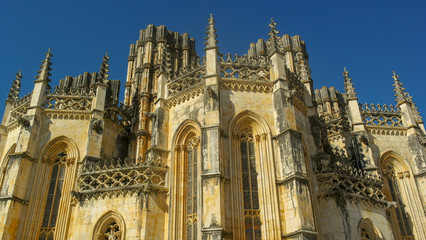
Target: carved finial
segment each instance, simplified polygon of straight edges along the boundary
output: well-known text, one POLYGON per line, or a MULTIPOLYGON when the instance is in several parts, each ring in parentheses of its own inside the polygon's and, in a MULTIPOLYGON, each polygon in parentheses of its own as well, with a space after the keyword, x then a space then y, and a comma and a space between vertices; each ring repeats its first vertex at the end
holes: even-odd
POLYGON ((18 100, 20 92, 21 84, 22 74, 22 70, 20 69, 16 76, 15 80, 14 80, 10 89, 10 91, 8 95, 7 101, 11 101, 13 102, 17 100, 18 100))
POLYGON ((393 83, 394 89, 395 95, 393 95, 397 98, 395 100, 398 104, 404 102, 412 103, 411 98, 408 93, 405 92, 405 88, 401 85, 403 85, 403 83, 399 81, 399 75, 396 74, 394 70, 392 78, 394 79, 394 85, 393 83))
POLYGON ((344 68, 343 74, 344 78, 344 82, 345 88, 346 93, 349 98, 356 98, 356 94, 355 89, 353 85, 352 79, 349 76, 349 70, 348 72, 345 66, 344 68))
POLYGON ((100 78, 103 83, 107 83, 106 82, 109 76, 108 71, 109 73, 109 63, 108 65, 109 59, 108 52, 106 52, 102 59, 102 63, 100 68, 99 75, 100 78))
POLYGON ((206 46, 206 48, 216 47, 218 42, 216 38, 217 38, 215 26, 215 21, 212 14, 210 14, 210 18, 208 20, 209 24, 207 28, 207 33, 206 31, 207 36, 205 38, 206 42, 204 43, 206 46))
POLYGON ((269 37, 268 42, 269 48, 270 46, 271 53, 277 52, 280 50, 279 47, 279 43, 280 37, 278 36, 279 32, 276 28, 277 24, 274 20, 275 19, 271 18, 271 23, 269 24, 270 30, 269 34, 268 32, 269 37))
POLYGON ((40 69, 38 72, 40 74, 36 76, 36 81, 44 81, 48 84, 50 81, 51 72, 50 74, 52 62, 51 64, 51 57, 53 57, 53 54, 51 54, 51 48, 49 48, 47 53, 45 53, 46 57, 45 58, 42 62, 42 66, 41 64, 40 69))
POLYGON ((277 23, 273 21, 275 20, 272 18, 270 19, 271 23, 270 22, 269 26, 271 30, 269 34, 267 34, 271 37, 277 37, 279 33, 278 29, 277 31, 276 29, 277 23))

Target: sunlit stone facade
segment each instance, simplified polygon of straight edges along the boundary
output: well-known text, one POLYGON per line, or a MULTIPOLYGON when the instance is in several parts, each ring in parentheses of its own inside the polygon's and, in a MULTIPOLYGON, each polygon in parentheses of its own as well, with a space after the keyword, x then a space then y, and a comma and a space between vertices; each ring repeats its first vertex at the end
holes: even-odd
POLYGON ((426 147, 425 128, 412 99, 404 89, 398 75, 394 74, 396 106, 360 104, 348 71, 344 70, 342 80, 345 84, 345 92, 340 92, 331 86, 314 90, 305 43, 298 36, 280 35, 271 20, 269 38, 250 45, 248 53, 244 56, 220 54, 213 17, 209 17, 204 56, 199 58, 195 50, 195 41, 187 33, 181 34, 167 30, 165 26, 150 26, 140 31, 139 39, 130 46, 124 101, 119 103, 120 81, 109 79, 108 56, 104 56, 100 71, 62 79, 56 87, 50 87, 50 68, 52 56, 49 50, 34 84, 33 92, 20 97, 21 73, 17 74, 7 99, 4 116, 0 126, 0 239, 132 239, 203 239, 207 240, 224 239, 426 239, 426 147))

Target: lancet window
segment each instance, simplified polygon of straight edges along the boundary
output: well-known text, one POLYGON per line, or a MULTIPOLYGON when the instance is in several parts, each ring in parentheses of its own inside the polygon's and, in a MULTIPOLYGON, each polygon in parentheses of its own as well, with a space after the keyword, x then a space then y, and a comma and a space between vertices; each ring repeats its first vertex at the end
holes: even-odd
POLYGON ((365 220, 365 218, 360 225, 360 230, 361 240, 374 240, 379 239, 375 233, 374 227, 372 225, 369 220, 365 220))
POLYGON ((2 165, 1 173, 0 186, 0 196, 4 196, 8 194, 9 180, 10 179, 9 172, 10 169, 12 164, 12 161, 10 161, 10 155, 14 153, 16 148, 16 145, 13 145, 9 151, 2 165))
POLYGON ((66 167, 65 160, 67 155, 63 152, 61 152, 54 161, 52 166, 48 191, 41 227, 40 226, 39 240, 45 240, 52 239, 55 234, 56 222, 58 216, 58 212, 61 198, 66 167))
POLYGON ((198 138, 194 137, 190 139, 187 149, 187 164, 186 162, 187 170, 186 172, 187 176, 186 178, 187 180, 186 188, 187 186, 186 200, 187 198, 186 207, 186 235, 188 240, 193 240, 197 239, 197 218, 198 188, 197 172, 198 160, 197 139, 198 138))
POLYGON ((252 239, 261 239, 261 226, 260 215, 259 200, 257 174, 256 168, 255 145, 252 132, 244 132, 240 138, 241 167, 242 178, 244 209, 244 220, 245 236, 247 240, 252 239))
MULTIPOLYGON (((406 206, 402 200, 401 185, 400 181, 397 179, 399 178, 395 172, 394 166, 392 164, 384 165, 383 174, 385 179, 385 183, 387 187, 386 196, 387 194, 387 200, 391 202, 395 202, 397 206, 390 208, 388 216, 393 223, 394 223, 394 227, 398 228, 398 236, 400 233, 400 238, 404 240, 407 239, 414 239, 412 224, 410 221, 410 217, 406 210, 406 206)), ((402 179, 404 174, 405 173, 401 172, 397 174, 399 174, 402 179)), ((406 174, 409 174, 407 170, 406 174)))
POLYGON ((174 143, 174 149, 171 162, 170 203, 170 229, 168 239, 180 239, 189 240, 200 239, 201 235, 199 217, 199 203, 200 175, 199 177, 201 156, 200 145, 200 136, 201 130, 196 122, 187 119, 176 131, 174 143))

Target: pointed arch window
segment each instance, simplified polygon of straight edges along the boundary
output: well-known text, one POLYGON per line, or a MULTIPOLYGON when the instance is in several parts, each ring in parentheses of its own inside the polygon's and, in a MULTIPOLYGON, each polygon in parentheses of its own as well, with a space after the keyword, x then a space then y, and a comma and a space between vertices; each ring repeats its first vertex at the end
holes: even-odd
POLYGON ((364 219, 361 221, 360 228, 359 227, 360 231, 361 240, 377 240, 381 239, 376 233, 375 229, 370 219, 364 219))
POLYGON ((244 222, 245 236, 247 240, 252 239, 261 239, 261 230, 260 211, 259 204, 258 183, 257 178, 255 150, 255 145, 252 132, 247 131, 242 133, 240 137, 241 170, 242 178, 244 209, 244 222))
POLYGON ((198 182, 197 178, 198 166, 198 152, 197 148, 198 144, 198 140, 197 137, 192 137, 189 141, 187 149, 187 158, 186 169, 187 167, 186 176, 187 174, 186 189, 187 187, 186 196, 187 201, 186 204, 186 240, 193 240, 197 239, 197 217, 198 209, 197 205, 198 201, 198 182))
POLYGON ((9 171, 12 166, 12 162, 13 163, 10 159, 11 158, 11 154, 15 153, 16 145, 13 145, 9 150, 4 161, 2 165, 1 173, 0 186, 0 196, 3 196, 8 195, 9 183, 10 178, 9 174, 10 172, 9 171))
POLYGON ((51 168, 51 172, 47 196, 43 215, 43 219, 41 224, 39 236, 38 240, 46 240, 53 239, 55 234, 56 222, 58 216, 58 212, 61 198, 66 167, 65 161, 66 161, 66 152, 60 152, 55 159, 51 168))
MULTIPOLYGON (((409 214, 406 210, 406 206, 402 200, 401 187, 396 175, 394 166, 391 164, 384 165, 383 174, 387 188, 386 195, 388 201, 396 203, 396 206, 388 211, 388 216, 390 220, 398 230, 401 239, 414 239, 412 224, 409 214)), ((401 178, 402 178, 404 173, 400 172, 401 178)))
POLYGON ((95 225, 93 239, 96 240, 120 240, 125 239, 125 227, 124 220, 121 215, 115 212, 111 211, 109 211, 101 217, 95 225))
POLYGON ((187 120, 176 131, 173 156, 171 167, 170 200, 170 220, 169 225, 170 227, 168 239, 180 239, 189 240, 200 239, 201 235, 201 225, 199 219, 199 207, 200 171, 200 160, 201 156, 200 145, 200 136, 201 130, 198 124, 191 120, 187 120))
POLYGON ((117 222, 114 221, 107 225, 103 233, 103 236, 100 236, 99 240, 120 240, 121 238, 121 234, 120 227, 117 223, 117 222))

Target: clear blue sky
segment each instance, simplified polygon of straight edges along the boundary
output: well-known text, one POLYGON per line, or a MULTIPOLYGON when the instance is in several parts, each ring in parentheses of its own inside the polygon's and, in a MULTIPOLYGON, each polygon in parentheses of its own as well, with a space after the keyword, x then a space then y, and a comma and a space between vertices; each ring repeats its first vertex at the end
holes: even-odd
MULTIPOLYGON (((260 38, 267 38, 269 19, 273 17, 281 34, 300 35, 307 45, 315 88, 326 86, 335 86, 338 90, 343 91, 342 69, 346 65, 355 84, 360 102, 394 104, 392 70, 395 70, 425 117, 426 115, 426 73, 426 1, 341 1, 265 1, 172 1, 123 1, 113 0, 95 1, 39 1, 8 0, 0 2, 0 63, 1 77, 0 102, 4 103, 11 84, 18 69, 23 69, 23 85, 21 96, 32 90, 34 78, 47 49, 52 48, 53 57, 52 86, 56 86, 59 80, 68 75, 75 76, 86 72, 98 72, 102 57, 107 50, 110 57, 110 79, 121 79, 123 90, 126 73, 129 44, 134 43, 138 37, 139 30, 150 24, 167 26, 168 30, 180 32, 188 32, 196 40, 198 56, 203 56, 203 41, 209 13, 214 14, 221 53, 245 54, 250 44, 260 38)), ((2 113, 5 105, 1 104, 0 110, 2 113)))

